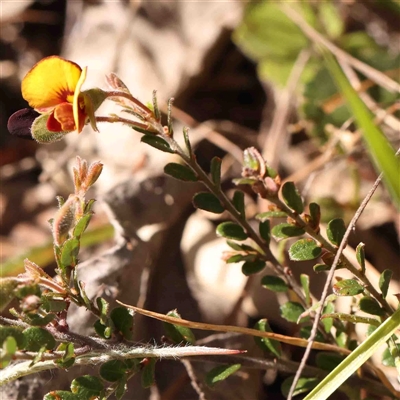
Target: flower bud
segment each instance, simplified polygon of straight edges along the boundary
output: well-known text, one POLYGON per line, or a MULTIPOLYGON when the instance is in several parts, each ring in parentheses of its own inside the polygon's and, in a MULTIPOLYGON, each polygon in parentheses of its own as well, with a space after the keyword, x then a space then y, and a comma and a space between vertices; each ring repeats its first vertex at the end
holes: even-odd
POLYGON ((54 243, 58 246, 62 245, 68 237, 69 232, 75 224, 76 218, 76 214, 79 209, 79 200, 78 196, 71 195, 68 199, 63 205, 57 212, 54 218, 52 228, 53 233, 54 243))

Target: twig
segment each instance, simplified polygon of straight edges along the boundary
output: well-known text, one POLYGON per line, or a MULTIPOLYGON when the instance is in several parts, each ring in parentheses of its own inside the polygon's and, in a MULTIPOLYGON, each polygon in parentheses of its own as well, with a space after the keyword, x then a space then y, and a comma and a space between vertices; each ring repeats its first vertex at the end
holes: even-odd
MULTIPOLYGON (((155 348, 147 347, 137 347, 131 348, 120 346, 122 348, 106 349, 95 351, 91 351, 76 357, 74 365, 78 366, 85 365, 95 365, 102 364, 108 361, 115 360, 123 360, 137 358, 141 359, 146 357, 151 358, 174 359, 181 357, 189 357, 198 355, 215 355, 230 354, 237 354, 240 350, 229 350, 217 348, 196 346, 155 348)), ((46 370, 61 368, 52 360, 48 360, 38 362, 31 366, 31 361, 14 364, 0 371, 0 386, 19 378, 46 370)))

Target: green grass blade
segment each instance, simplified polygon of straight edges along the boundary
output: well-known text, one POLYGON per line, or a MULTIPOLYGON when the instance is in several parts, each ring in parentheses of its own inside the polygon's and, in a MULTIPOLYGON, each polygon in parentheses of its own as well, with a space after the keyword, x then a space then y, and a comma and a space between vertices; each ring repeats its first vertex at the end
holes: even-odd
POLYGON ((394 314, 383 323, 361 344, 327 376, 310 392, 304 400, 317 400, 326 399, 337 389, 360 367, 364 364, 381 345, 387 341, 400 325, 400 308, 394 314))
POLYGON ((349 105, 358 127, 362 130, 364 139, 371 157, 378 171, 384 173, 383 179, 388 190, 396 207, 400 210, 400 160, 396 157, 395 152, 383 133, 374 123, 374 116, 358 95, 350 83, 337 62, 330 53, 325 52, 325 57, 327 65, 339 89, 349 105))

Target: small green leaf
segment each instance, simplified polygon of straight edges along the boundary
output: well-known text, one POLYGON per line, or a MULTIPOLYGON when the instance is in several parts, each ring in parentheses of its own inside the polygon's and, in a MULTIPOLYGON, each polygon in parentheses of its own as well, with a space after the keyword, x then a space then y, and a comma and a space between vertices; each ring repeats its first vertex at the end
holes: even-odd
POLYGON ((214 368, 210 371, 207 374, 205 379, 206 383, 208 386, 212 386, 219 382, 224 380, 236 372, 241 368, 241 364, 235 364, 231 365, 222 365, 214 368))
POLYGON ((100 313, 100 320, 103 325, 107 324, 108 318, 109 304, 104 298, 98 297, 97 299, 96 297, 96 302, 98 309, 100 313))
POLYGON ((327 235, 330 242, 336 246, 339 246, 343 238, 346 231, 346 228, 344 222, 341 218, 331 220, 328 224, 327 229, 327 235))
MULTIPOLYGON (((280 306, 281 315, 282 317, 290 322, 295 322, 296 324, 300 316, 305 310, 303 306, 299 303, 290 301, 280 306)), ((305 317, 301 322, 305 321, 306 319, 305 317)))
POLYGON ((304 211, 304 207, 303 202, 299 193, 294 183, 292 182, 286 182, 282 187, 282 196, 286 204, 293 210, 298 214, 300 214, 304 211))
POLYGON ((28 351, 32 351, 37 352, 43 347, 47 350, 52 350, 56 346, 56 342, 53 336, 46 330, 42 328, 38 327, 31 327, 24 330, 23 333, 26 343, 25 349, 28 351))
POLYGON ((116 330, 123 336, 125 340, 131 341, 133 338, 133 312, 125 307, 116 307, 110 312, 110 317, 114 324, 116 330))
MULTIPOLYGON (((296 396, 300 394, 305 393, 311 390, 315 387, 316 387, 319 382, 319 378, 303 378, 301 377, 297 383, 294 391, 293 396, 296 396)), ((285 397, 285 399, 288 395, 292 384, 294 379, 294 377, 288 377, 282 384, 281 389, 282 393, 285 397)))
POLYGON ((176 179, 184 181, 191 181, 193 182, 198 180, 196 173, 194 172, 188 167, 184 165, 176 163, 170 163, 164 166, 164 173, 175 178, 176 179))
POLYGON ((225 210, 224 206, 220 203, 219 199, 213 194, 208 192, 201 192, 194 195, 192 202, 194 206, 194 207, 210 212, 218 214, 220 214, 225 211, 225 210))
POLYGON ((72 238, 65 241, 62 247, 61 254, 61 262, 64 267, 72 267, 76 266, 77 262, 77 257, 79 253, 80 247, 80 241, 76 238, 72 238))
POLYGON ((237 251, 242 251, 242 248, 240 244, 239 246, 239 244, 229 240, 226 241, 226 242, 228 246, 237 251))
POLYGON ((124 377, 127 370, 127 366, 126 366, 125 362, 124 362, 120 360, 110 360, 112 361, 108 361, 101 365, 99 372, 100 376, 105 380, 109 382, 116 382, 124 377))
POLYGON ((317 273, 330 270, 330 266, 329 266, 325 264, 317 264, 313 266, 314 273, 315 272, 317 273))
POLYGON ((270 218, 287 218, 288 214, 282 211, 269 211, 267 212, 260 213, 256 215, 256 219, 263 221, 270 218))
POLYGON ((318 352, 316 355, 316 365, 320 368, 326 371, 331 371, 335 368, 344 360, 345 356, 344 356, 340 354, 328 352, 318 352))
POLYGON ((310 203, 309 206, 309 210, 311 218, 313 223, 312 226, 314 227, 318 227, 320 223, 321 216, 321 212, 320 207, 317 203, 310 203))
POLYGON ((112 332, 111 328, 107 326, 102 324, 100 320, 96 320, 93 326, 96 332, 99 336, 105 339, 110 339, 112 334, 112 332))
POLYGON ((252 185, 258 181, 254 178, 236 178, 238 179, 233 179, 233 183, 238 186, 239 185, 252 185))
POLYGON ((242 272, 245 276, 249 276, 257 273, 264 269, 266 264, 265 261, 260 260, 256 260, 254 261, 246 261, 242 266, 242 272))
POLYGON ((216 231, 217 235, 230 239, 232 239, 240 241, 244 240, 248 237, 243 228, 239 225, 233 222, 227 221, 229 222, 224 222, 218 225, 216 231))
MULTIPOLYGON (((262 350, 270 352, 276 356, 281 358, 282 350, 281 345, 278 341, 268 338, 254 337, 255 342, 262 350)), ((264 332, 273 332, 269 324, 267 319, 261 319, 255 324, 254 329, 264 332)))
POLYGON ((387 296, 388 291, 390 282, 393 272, 393 271, 389 269, 385 269, 380 276, 379 283, 379 287, 382 294, 384 298, 387 296))
POLYGON ((285 292, 289 289, 286 283, 282 278, 272 275, 265 275, 261 280, 261 285, 267 289, 268 289, 275 292, 285 292))
POLYGON ((76 238, 80 238, 80 237, 84 232, 88 226, 90 221, 92 217, 92 215, 93 214, 89 213, 80 218, 75 227, 73 232, 73 236, 76 238))
POLYGON ((354 296, 358 294, 363 293, 364 289, 364 287, 358 283, 358 281, 354 279, 347 279, 336 282, 333 286, 333 293, 338 296, 354 296))
POLYGON ((356 257, 358 262, 361 267, 362 274, 363 273, 365 273, 365 244, 361 242, 360 242, 357 247, 356 250, 356 257))
POLYGON ((73 343, 62 343, 62 344, 58 346, 56 350, 59 351, 64 351, 64 354, 61 360, 56 360, 55 363, 62 368, 67 369, 69 368, 74 364, 75 360, 74 346, 73 343))
POLYGON ((30 313, 26 315, 30 325, 37 326, 44 326, 48 324, 53 320, 54 320, 56 316, 54 313, 50 313, 43 316, 43 317, 38 314, 30 313))
POLYGON ((221 158, 217 157, 213 157, 213 158, 211 161, 211 177, 214 184, 219 188, 221 183, 221 165, 222 161, 221 158))
POLYGON ((226 262, 227 263, 234 263, 245 262, 247 261, 252 262, 256 261, 258 256, 255 254, 245 254, 247 255, 239 254, 235 254, 227 259, 226 262))
POLYGON ((283 239, 291 237, 301 236, 305 233, 304 229, 289 223, 283 223, 276 225, 272 228, 271 232, 273 236, 277 239, 283 239))
POLYGON ((156 360, 153 358, 149 358, 145 359, 145 362, 141 365, 145 364, 142 370, 141 380, 142 386, 143 388, 147 388, 153 385, 155 381, 155 368, 156 360))
POLYGON ((382 316, 385 314, 384 310, 382 309, 376 300, 370 297, 365 296, 360 300, 359 305, 360 309, 365 312, 373 315, 382 316))
POLYGON ((271 234, 270 226, 270 222, 267 218, 267 220, 263 221, 260 222, 259 226, 259 230, 260 236, 262 237, 268 246, 270 244, 271 234))
POLYGON ((300 280, 306 299, 305 298, 306 302, 307 305, 311 305, 310 290, 309 286, 310 284, 310 280, 309 276, 305 274, 301 274, 300 276, 300 280))
POLYGON ((86 204, 84 208, 84 213, 87 214, 92 212, 92 209, 96 201, 95 199, 90 199, 86 204))
POLYGON ((24 349, 26 343, 22 328, 7 326, 0 326, 0 345, 2 346, 5 340, 9 337, 13 337, 15 340, 17 344, 18 349, 24 349))
POLYGON ((104 386, 100 378, 93 376, 89 375, 85 375, 74 379, 71 383, 71 392, 78 395, 78 397, 87 400, 95 398, 101 398, 104 394, 104 386))
POLYGON ((56 312, 54 313, 60 312, 66 309, 68 303, 66 301, 62 300, 55 300, 42 296, 42 306, 45 311, 50 312, 56 312))
POLYGON ((325 313, 326 314, 330 314, 334 312, 334 304, 331 302, 327 302, 323 310, 322 316, 322 320, 321 321, 324 327, 326 333, 329 333, 331 330, 333 326, 333 318, 324 318, 325 313))
POLYGON ((142 136, 141 141, 142 142, 147 144, 155 148, 164 152, 173 153, 174 153, 174 150, 172 150, 168 143, 163 139, 161 137, 150 134, 146 134, 142 136))
POLYGON ((320 256, 322 251, 316 242, 312 239, 301 239, 292 245, 289 250, 289 256, 291 260, 296 261, 302 261, 311 260, 316 258, 320 256))
POLYGON ((243 218, 245 218, 245 209, 244 194, 242 191, 238 190, 234 192, 234 195, 232 201, 236 210, 238 211, 243 218))
MULTIPOLYGON (((166 332, 166 336, 176 344, 182 343, 191 344, 195 344, 196 339, 193 333, 189 328, 185 327, 164 322, 163 325, 166 332)), ((181 317, 177 310, 174 310, 167 313, 167 316, 175 317, 180 319, 181 317)))

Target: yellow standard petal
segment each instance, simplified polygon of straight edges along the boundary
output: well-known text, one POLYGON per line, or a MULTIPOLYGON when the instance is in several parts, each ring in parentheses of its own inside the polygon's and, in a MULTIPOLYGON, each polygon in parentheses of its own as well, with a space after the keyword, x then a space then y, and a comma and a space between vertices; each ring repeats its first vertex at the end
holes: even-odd
POLYGON ((66 102, 73 103, 74 93, 82 72, 81 68, 75 63, 57 56, 50 56, 39 61, 26 75, 22 82, 22 95, 32 108, 38 109, 43 108, 53 107, 61 103, 66 102))

